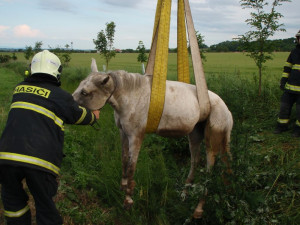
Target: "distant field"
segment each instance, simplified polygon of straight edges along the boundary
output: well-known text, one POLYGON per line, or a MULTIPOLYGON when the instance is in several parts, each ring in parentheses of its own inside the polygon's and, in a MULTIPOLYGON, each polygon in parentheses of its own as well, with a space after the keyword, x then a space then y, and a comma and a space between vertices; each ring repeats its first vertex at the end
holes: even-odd
MULTIPOLYGON (((255 65, 253 60, 249 57, 242 53, 205 53, 207 60, 204 64, 204 70, 207 75, 217 73, 236 73, 252 75, 253 73, 257 73, 257 69, 255 65)), ((117 70, 121 69, 130 72, 141 72, 141 64, 137 60, 138 53, 118 53, 115 58, 110 61, 108 69, 113 70, 117 70)), ((97 62, 99 70, 103 70, 102 64, 105 64, 104 60, 99 54, 95 53, 72 53, 71 56, 72 59, 70 63, 70 67, 90 67, 91 58, 95 58, 97 62)), ((264 72, 266 74, 276 78, 277 79, 281 76, 281 72, 283 68, 284 63, 288 56, 289 52, 278 52, 273 54, 274 59, 270 61, 265 64, 266 68, 264 72)), ((176 67, 177 64, 176 53, 170 53, 169 56, 168 65, 169 63, 168 72, 169 79, 175 79, 177 70, 176 67)), ((18 61, 26 61, 23 53, 17 53, 18 61)))

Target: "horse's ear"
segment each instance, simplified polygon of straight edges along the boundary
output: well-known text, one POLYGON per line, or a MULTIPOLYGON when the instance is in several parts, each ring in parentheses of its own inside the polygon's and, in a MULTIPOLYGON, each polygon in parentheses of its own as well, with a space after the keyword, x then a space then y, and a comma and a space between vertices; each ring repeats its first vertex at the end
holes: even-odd
POLYGON ((104 85, 109 81, 110 77, 108 75, 102 82, 101 84, 104 85))
POLYGON ((98 87, 100 87, 104 85, 109 81, 110 77, 107 75, 104 79, 103 76, 97 76, 94 82, 96 83, 94 84, 98 87))
POLYGON ((96 61, 94 58, 92 58, 91 69, 92 72, 98 72, 96 61))

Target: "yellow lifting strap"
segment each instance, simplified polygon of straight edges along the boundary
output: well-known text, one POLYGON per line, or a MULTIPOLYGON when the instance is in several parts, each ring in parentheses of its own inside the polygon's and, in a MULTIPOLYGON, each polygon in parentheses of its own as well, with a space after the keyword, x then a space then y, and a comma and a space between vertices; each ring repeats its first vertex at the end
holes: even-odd
POLYGON ((178 81, 184 82, 186 83, 190 83, 189 64, 188 51, 186 33, 185 13, 184 12, 184 0, 178 0, 178 6, 177 27, 177 65, 178 81))
MULTIPOLYGON (((156 11, 152 42, 150 53, 146 69, 146 74, 152 74, 152 82, 150 103, 147 123, 146 132, 150 133, 156 131, 158 127, 163 110, 165 97, 165 93, 167 74, 168 57, 169 37, 170 24, 171 0, 158 0, 156 11)), ((186 19, 191 49, 194 73, 201 116, 201 120, 206 119, 210 111, 210 101, 209 103, 207 88, 203 70, 201 58, 190 9, 188 0, 178 0, 177 39, 178 50, 177 59, 178 80, 182 82, 190 83, 189 70, 189 64, 187 46, 185 18, 186 19)))
POLYGON ((165 91, 167 74, 168 56, 169 33, 170 27, 171 0, 158 0, 156 12, 152 43, 150 55, 147 65, 146 70, 146 74, 152 74, 152 85, 150 103, 148 115, 147 125, 146 132, 155 132, 159 124, 161 116, 163 111, 164 103, 165 91))

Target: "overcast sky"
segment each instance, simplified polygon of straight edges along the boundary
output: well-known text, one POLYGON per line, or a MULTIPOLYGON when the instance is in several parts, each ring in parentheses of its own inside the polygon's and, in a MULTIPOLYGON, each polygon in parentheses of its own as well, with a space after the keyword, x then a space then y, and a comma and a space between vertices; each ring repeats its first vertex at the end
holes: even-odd
MULTIPOLYGON (((136 49, 140 40, 143 41, 146 48, 150 48, 157 0, 43 0, 0 0, 0 47, 11 47, 22 48, 26 46, 33 46, 38 40, 43 42, 43 48, 53 47, 63 47, 67 44, 71 45, 72 41, 74 49, 94 49, 93 39, 96 39, 98 32, 105 29, 107 23, 113 21, 116 25, 116 29, 114 47, 118 49, 136 49)), ((238 35, 243 34, 251 29, 244 21, 250 17, 250 10, 242 9, 238 0, 190 0, 190 2, 195 29, 204 36, 205 44, 209 46, 223 41, 230 40, 238 35)), ((297 32, 300 28, 300 18, 299 14, 300 6, 300 0, 292 0, 292 2, 285 3, 277 8, 278 13, 279 11, 284 16, 279 22, 284 24, 287 32, 279 32, 271 39, 277 39, 294 37, 297 32)), ((170 39, 169 48, 176 48, 176 38, 177 0, 172 0, 172 9, 170 39)))

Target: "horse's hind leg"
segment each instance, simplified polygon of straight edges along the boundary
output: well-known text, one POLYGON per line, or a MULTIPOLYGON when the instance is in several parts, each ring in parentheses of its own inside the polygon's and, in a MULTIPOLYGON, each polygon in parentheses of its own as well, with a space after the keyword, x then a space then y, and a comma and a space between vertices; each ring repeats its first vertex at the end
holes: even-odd
MULTIPOLYGON (((207 158, 207 171, 209 172, 215 163, 215 158, 217 154, 219 154, 222 142, 223 142, 224 136, 224 132, 220 132, 212 129, 209 125, 206 126, 205 135, 206 152, 207 158)), ((205 203, 205 198, 201 198, 195 210, 194 211, 193 217, 196 218, 201 218, 203 213, 203 207, 205 203)), ((206 189, 205 196, 207 195, 207 191, 206 189)))
POLYGON ((227 168, 227 173, 230 174, 232 173, 232 171, 229 160, 230 161, 232 160, 232 156, 230 150, 230 132, 226 134, 228 136, 224 137, 223 141, 221 145, 221 159, 226 166, 227 168))
MULTIPOLYGON (((206 153, 207 155, 207 171, 210 172, 215 163, 215 158, 217 154, 221 154, 221 158, 223 162, 227 165, 227 172, 231 173, 230 165, 229 167, 228 157, 231 159, 230 149, 229 144, 230 138, 230 134, 225 133, 227 132, 215 130, 209 127, 206 127, 205 134, 206 153)), ((200 200, 194 212, 194 218, 201 218, 203 211, 203 207, 205 203, 205 199, 200 199, 200 200)), ((207 189, 205 194, 206 196, 207 194, 207 189)))
POLYGON ((200 159, 200 145, 203 139, 203 129, 201 125, 202 124, 197 124, 194 128, 192 132, 188 135, 189 145, 190 152, 191 158, 191 163, 189 172, 188 176, 186 180, 186 184, 190 184, 193 182, 194 178, 195 169, 196 169, 199 163, 200 159))
POLYGON ((231 161, 232 157, 230 151, 230 143, 229 145, 230 139, 230 134, 228 134, 224 131, 217 131, 211 130, 210 133, 211 134, 206 137, 206 142, 207 162, 207 169, 209 172, 214 165, 215 163, 215 158, 217 154, 220 154, 222 162, 226 165, 227 169, 227 173, 231 173, 231 170, 229 161, 231 161))
POLYGON ((210 171, 212 167, 213 167, 215 163, 215 159, 216 155, 220 153, 222 146, 222 145, 224 138, 224 132, 219 131, 215 131, 210 128, 208 128, 207 132, 206 130, 205 141, 206 146, 207 164, 207 171, 210 171))
MULTIPOLYGON (((200 123, 195 126, 194 130, 190 133, 188 137, 189 141, 189 145, 191 156, 191 164, 190 169, 187 180, 186 179, 186 184, 190 184, 193 182, 194 178, 195 169, 196 169, 199 163, 200 159, 200 145, 203 139, 204 135, 203 136, 204 127, 205 123, 200 123)), ((202 199, 201 199, 198 204, 194 212, 193 217, 196 218, 201 218, 203 211, 203 206, 206 200, 202 199)))

